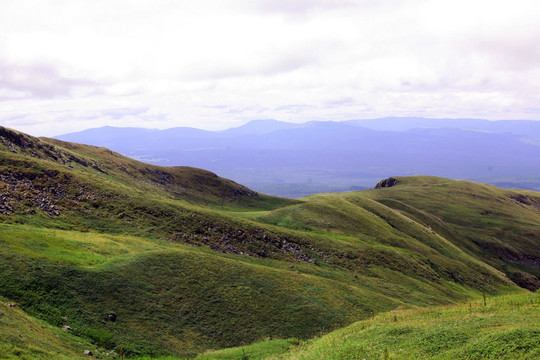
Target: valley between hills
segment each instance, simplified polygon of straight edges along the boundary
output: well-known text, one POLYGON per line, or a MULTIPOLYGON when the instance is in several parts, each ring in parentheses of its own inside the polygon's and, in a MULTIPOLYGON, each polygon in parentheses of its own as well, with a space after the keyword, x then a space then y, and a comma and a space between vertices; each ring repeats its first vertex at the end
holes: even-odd
POLYGON ((239 359, 534 359, 540 357, 540 192, 502 189, 493 186, 430 176, 394 177, 380 181, 374 189, 336 194, 318 194, 295 200, 264 195, 207 171, 189 167, 160 167, 139 162, 107 149, 46 138, 37 138, 0 126, 0 359, 162 358, 239 359))

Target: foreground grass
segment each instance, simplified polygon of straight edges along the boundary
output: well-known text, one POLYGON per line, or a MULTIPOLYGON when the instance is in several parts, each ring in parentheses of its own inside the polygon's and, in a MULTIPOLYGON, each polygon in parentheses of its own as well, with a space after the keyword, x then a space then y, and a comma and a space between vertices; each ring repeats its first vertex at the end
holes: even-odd
POLYGON ((299 345, 299 340, 295 338, 291 338, 289 339, 285 339, 269 340, 242 347, 230 348, 202 354, 196 357, 197 360, 216 360, 239 359, 262 359, 279 354, 285 353, 290 347, 299 345))
POLYGON ((499 297, 487 300, 487 305, 483 306, 482 301, 459 306, 396 311, 385 313, 368 320, 362 321, 317 339, 306 342, 297 348, 281 356, 270 357, 274 359, 334 359, 338 360, 361 359, 538 359, 540 355, 540 294, 525 294, 499 297))
MULTIPOLYGON (((264 359, 270 356, 286 353, 290 348, 299 345, 300 341, 295 338, 291 338, 287 339, 275 339, 258 342, 251 345, 224 349, 215 351, 209 351, 199 355, 194 360, 227 360, 232 359, 247 360, 264 359)), ((174 357, 161 357, 157 360, 187 360, 174 357)), ((140 358, 136 358, 136 360, 151 360, 151 357, 142 357, 140 358)))
MULTIPOLYGON (((470 303, 453 306, 396 310, 378 315, 370 319, 361 321, 323 336, 306 341, 300 341, 294 338, 263 341, 246 346, 206 352, 197 356, 196 360, 255 359, 276 360, 327 359, 340 360, 369 359, 537 359, 540 355, 540 293, 523 293, 487 298, 484 306, 482 298, 470 303)), ((6 301, 0 301, 2 312, 0 316, 0 359, 70 359, 91 358, 82 354, 84 349, 94 349, 89 343, 67 332, 52 327, 46 323, 30 317, 18 308, 8 308, 6 301)), ((131 358, 139 360, 155 359, 166 360, 181 360, 175 357, 154 357, 131 358)), ((109 358, 101 353, 96 358, 109 358)))
POLYGON ((17 307, 8 307, 8 302, 4 301, 0 297, 0 359, 21 359, 25 360, 36 359, 55 359, 64 360, 71 359, 88 359, 88 356, 83 354, 84 350, 89 349, 93 352, 95 347, 88 342, 56 327, 52 327, 44 321, 37 320, 29 316, 17 307))
POLYGON ((325 359, 342 360, 365 359, 532 359, 540 358, 540 293, 530 293, 487 298, 485 307, 482 299, 464 305, 391 311, 354 324, 321 337, 302 342, 297 346, 289 341, 288 351, 284 351, 284 346, 275 348, 276 341, 262 342, 245 347, 224 350, 200 355, 197 359, 257 359, 278 360, 325 359), (261 348, 265 348, 269 352, 275 347, 274 354, 261 356, 261 348))

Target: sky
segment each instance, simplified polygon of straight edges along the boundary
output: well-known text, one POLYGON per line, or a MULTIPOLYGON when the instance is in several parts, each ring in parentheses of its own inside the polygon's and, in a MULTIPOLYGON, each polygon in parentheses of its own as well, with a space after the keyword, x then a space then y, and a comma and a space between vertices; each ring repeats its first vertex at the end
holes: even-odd
POLYGON ((38 136, 52 136, 99 126, 131 126, 163 129, 184 126, 215 130, 238 126, 255 119, 273 119, 298 123, 313 120, 331 121, 398 116, 540 120, 540 0, 357 0, 199 0, 195 1, 149 0, 0 0, 0 124, 38 136))

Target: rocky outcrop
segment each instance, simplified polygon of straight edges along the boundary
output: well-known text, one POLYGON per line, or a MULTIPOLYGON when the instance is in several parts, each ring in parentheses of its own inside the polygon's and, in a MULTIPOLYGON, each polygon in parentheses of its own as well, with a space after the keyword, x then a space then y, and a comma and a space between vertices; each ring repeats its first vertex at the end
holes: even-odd
POLYGON ((300 261, 312 263, 315 261, 314 257, 322 257, 322 254, 309 245, 310 241, 306 239, 283 236, 258 228, 247 228, 241 229, 224 223, 212 222, 204 220, 193 214, 192 217, 193 221, 199 225, 197 229, 189 232, 179 231, 167 238, 172 242, 180 242, 188 245, 201 246, 206 246, 218 252, 262 258, 281 258, 285 257, 300 261))
POLYGON ((523 194, 514 194, 510 196, 510 200, 511 199, 517 202, 523 206, 531 206, 538 210, 540 210, 540 205, 537 200, 535 201, 534 199, 523 194))
POLYGON ((26 149, 30 148, 34 148, 35 139, 34 139, 29 136, 7 129, 3 127, 0 127, 0 142, 14 152, 18 148, 26 149))
POLYGON ((31 172, 20 171, 0 172, 0 214, 5 215, 10 215, 17 212, 34 213, 39 210, 50 216, 59 216, 61 208, 68 206, 71 208, 78 208, 78 203, 76 200, 66 196, 67 189, 73 185, 73 180, 65 176, 59 176, 58 172, 51 170, 40 174, 31 172))
POLYGON ((385 179, 376 184, 375 189, 388 188, 392 187, 398 184, 399 183, 398 180, 392 177, 385 179))

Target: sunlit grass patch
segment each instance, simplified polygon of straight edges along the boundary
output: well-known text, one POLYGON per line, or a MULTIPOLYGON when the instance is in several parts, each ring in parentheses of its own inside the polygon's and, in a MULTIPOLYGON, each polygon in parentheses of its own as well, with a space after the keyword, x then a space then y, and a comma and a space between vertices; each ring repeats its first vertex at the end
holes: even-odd
POLYGON ((273 356, 267 359, 333 359, 338 360, 361 359, 536 359, 540 354, 540 294, 522 294, 488 298, 484 307, 482 299, 457 306, 396 310, 376 316, 318 338, 304 342, 301 346, 282 355, 273 356))

